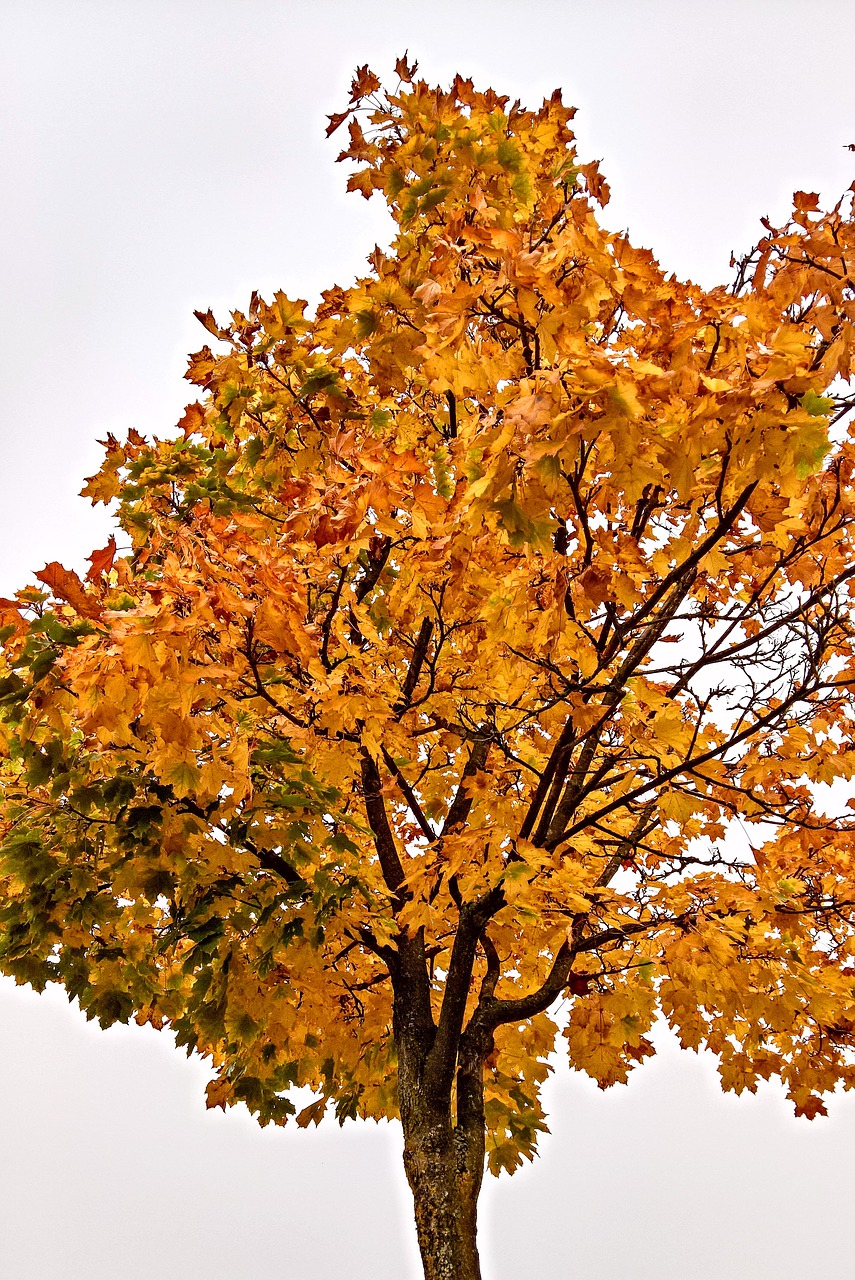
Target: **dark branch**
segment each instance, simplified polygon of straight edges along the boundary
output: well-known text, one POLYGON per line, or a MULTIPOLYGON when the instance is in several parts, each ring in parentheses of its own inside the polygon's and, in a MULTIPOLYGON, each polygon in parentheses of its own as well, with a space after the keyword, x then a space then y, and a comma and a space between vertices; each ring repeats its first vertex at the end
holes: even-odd
POLYGON ((463 771, 459 785, 442 828, 442 835, 456 827, 465 823, 472 808, 473 799, 466 790, 466 782, 484 768, 489 750, 490 742, 487 737, 480 737, 473 742, 469 757, 463 771))
POLYGON ((432 843, 436 840, 437 836, 427 819, 412 789, 397 764, 384 746, 382 752, 385 763, 394 777, 412 813, 426 837, 432 843))
MULTIPOLYGON (((556 953, 549 973, 540 987, 528 995, 517 999, 493 1000, 480 1005, 473 1017, 481 1028, 491 1031, 503 1024, 523 1021, 547 1010, 561 994, 567 984, 575 958, 580 953, 595 950, 614 942, 623 942, 630 936, 680 921, 676 918, 666 920, 656 919, 627 925, 620 929, 610 928, 586 938, 579 938, 571 944, 565 941, 556 953)), ((575 921, 574 933, 578 931, 579 917, 575 921)))
POLYGON ((501 890, 494 890, 475 903, 465 904, 461 907, 457 931, 453 943, 435 1041, 430 1054, 425 1078, 427 1087, 442 1092, 450 1090, 454 1075, 477 947, 482 938, 487 921, 504 902, 501 890))
POLYGON ((433 621, 426 616, 422 620, 414 648, 412 657, 403 686, 401 700, 392 708, 397 714, 401 714, 408 708, 419 679, 422 667, 424 663, 433 628, 433 621))
POLYGON ((363 793, 367 818, 374 840, 384 881, 388 889, 398 895, 399 905, 403 902, 402 886, 406 877, 398 853, 393 831, 389 822, 382 794, 382 782, 376 762, 365 747, 360 748, 360 762, 363 793))
POLYGON ((458 429, 457 416, 457 408, 455 396, 451 390, 446 390, 446 398, 449 415, 448 439, 452 439, 456 438, 458 429))
POLYGON ((322 624, 322 641, 320 651, 321 661, 326 671, 331 671, 331 663, 329 659, 329 647, 332 623, 340 601, 347 573, 348 567, 344 566, 340 570, 339 579, 333 594, 332 601, 322 624))

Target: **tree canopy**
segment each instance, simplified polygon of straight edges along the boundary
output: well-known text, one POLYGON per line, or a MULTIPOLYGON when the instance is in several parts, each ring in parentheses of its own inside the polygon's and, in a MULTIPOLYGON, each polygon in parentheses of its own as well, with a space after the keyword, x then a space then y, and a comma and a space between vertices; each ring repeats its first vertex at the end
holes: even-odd
POLYGON ((560 93, 533 112, 458 77, 447 92, 427 86, 402 59, 389 91, 364 67, 331 131, 348 124, 349 189, 387 200, 396 236, 351 288, 330 287, 315 310, 281 292, 223 320, 198 313, 215 344, 192 355, 187 375, 200 397, 162 438, 106 439, 104 464, 82 492, 95 502, 114 503, 118 530, 83 578, 55 561, 3 604, 0 968, 22 983, 60 982, 91 1018, 167 1026, 215 1065, 208 1105, 245 1102, 264 1124, 295 1114, 289 1091, 308 1086, 316 1100, 296 1116, 302 1126, 328 1115, 416 1120, 401 1073, 428 1099, 443 1099, 448 1131, 482 1134, 455 1167, 477 1192, 484 1153, 493 1172, 517 1167, 546 1127, 539 1096, 556 1045, 605 1088, 654 1052, 648 1032, 661 1014, 686 1047, 712 1049, 726 1090, 780 1076, 799 1115, 824 1112, 823 1093, 855 1084, 855 821, 842 796, 853 773, 855 450, 849 425, 855 235, 850 194, 825 213, 814 195, 797 192, 792 217, 732 264, 733 282, 708 290, 665 274, 652 255, 600 221, 609 191, 595 164, 579 162, 560 93))

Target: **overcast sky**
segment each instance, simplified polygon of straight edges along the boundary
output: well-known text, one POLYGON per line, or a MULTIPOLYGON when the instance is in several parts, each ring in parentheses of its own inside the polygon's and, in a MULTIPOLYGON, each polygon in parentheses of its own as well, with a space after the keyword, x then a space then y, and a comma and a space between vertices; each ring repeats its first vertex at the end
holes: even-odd
MULTIPOLYGON (((728 257, 757 239, 761 214, 783 221, 793 189, 815 190, 832 203, 855 177, 854 4, 665 0, 342 2, 179 0, 3 0, 0 4, 0 198, 2 330, 0 594, 8 594, 51 558, 79 568, 110 531, 108 517, 76 496, 84 477, 98 466, 97 436, 169 429, 194 394, 182 378, 187 353, 204 342, 192 309, 225 311, 278 288, 313 301, 322 287, 351 280, 389 229, 382 208, 345 194, 336 138, 324 140, 325 115, 344 106, 352 68, 366 61, 383 76, 406 48, 434 83, 461 72, 534 106, 557 85, 576 106, 580 157, 600 159, 614 196, 605 220, 653 250, 668 269, 707 284, 729 279, 728 257)), ((397 1129, 366 1124, 301 1133, 258 1129, 245 1113, 204 1112, 205 1069, 148 1028, 94 1028, 56 991, 40 996, 0 980, 0 1270, 13 1280, 257 1280, 261 1276, 291 1280, 416 1280, 420 1273, 397 1129)), ((852 1275, 855 1255, 855 1097, 833 1099, 828 1120, 796 1121, 775 1085, 743 1099, 719 1095, 713 1061, 683 1052, 664 1034, 659 1057, 606 1095, 560 1066, 548 1093, 552 1130, 535 1165, 485 1188, 480 1232, 486 1280, 654 1280, 783 1280, 852 1275)))

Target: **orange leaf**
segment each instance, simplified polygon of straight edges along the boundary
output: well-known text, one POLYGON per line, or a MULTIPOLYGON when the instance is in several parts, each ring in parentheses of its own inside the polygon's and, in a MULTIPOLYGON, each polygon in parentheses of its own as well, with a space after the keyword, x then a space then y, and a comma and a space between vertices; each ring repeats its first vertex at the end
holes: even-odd
POLYGON ((176 426, 182 430, 185 441, 190 435, 202 431, 205 423, 205 413, 201 404, 196 402, 186 406, 184 414, 176 426))
POLYGON ((43 570, 35 574, 36 578, 50 588, 55 597, 68 603, 81 615, 95 618, 100 617, 101 610, 98 604, 86 591, 83 583, 75 572, 64 568, 58 561, 48 563, 43 570))
POLYGON ((93 553, 86 558, 90 561, 91 567, 86 576, 86 581, 94 581, 104 573, 109 573, 112 566, 116 551, 116 542, 115 537, 111 535, 106 546, 100 550, 93 551, 93 553))
POLYGON ((816 1095, 810 1095, 804 1103, 795 1107, 795 1116, 804 1116, 809 1119, 813 1119, 818 1115, 827 1115, 827 1109, 821 1098, 816 1095))
POLYGON ((209 1110, 217 1107, 226 1110, 227 1100, 232 1096, 232 1090, 228 1080, 221 1078, 217 1078, 206 1085, 206 1106, 209 1110))

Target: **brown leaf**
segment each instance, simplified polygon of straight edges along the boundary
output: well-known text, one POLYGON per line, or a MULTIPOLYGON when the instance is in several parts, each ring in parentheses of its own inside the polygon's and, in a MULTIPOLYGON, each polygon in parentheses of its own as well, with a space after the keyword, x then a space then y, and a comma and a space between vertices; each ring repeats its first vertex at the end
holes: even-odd
POLYGON ((351 102, 357 102, 380 88, 380 81, 374 72, 369 70, 367 64, 357 69, 351 85, 351 102))
POLYGON ((820 1097, 816 1095, 810 1095, 804 1103, 795 1107, 795 1116, 804 1116, 812 1120, 818 1115, 827 1115, 827 1109, 824 1103, 820 1097))
POLYGON ((408 66, 407 59, 407 50, 404 55, 396 60, 395 65, 395 72, 403 83, 412 83, 413 78, 418 68, 418 61, 408 66))
POLYGON ((348 117, 349 111, 334 113, 328 116, 329 123, 325 132, 327 137, 334 133, 348 117))
POLYGON ((601 605, 611 597, 613 580, 612 575, 604 570, 591 565, 581 576, 580 580, 587 597, 595 605, 601 605))
POLYGON ((226 341, 230 340, 231 336, 230 332, 226 329, 221 328, 217 323, 210 308, 205 312, 198 310, 194 310, 194 315, 208 332, 221 340, 226 341))

